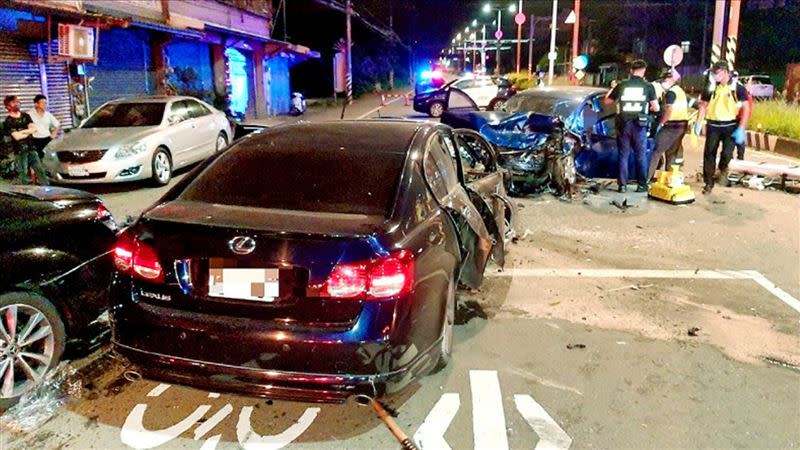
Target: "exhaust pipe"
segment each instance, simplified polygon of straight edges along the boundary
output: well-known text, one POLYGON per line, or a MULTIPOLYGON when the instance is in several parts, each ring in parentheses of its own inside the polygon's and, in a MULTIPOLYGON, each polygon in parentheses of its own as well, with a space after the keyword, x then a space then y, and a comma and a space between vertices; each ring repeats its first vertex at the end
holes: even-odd
POLYGON ((141 373, 137 371, 132 369, 128 369, 123 373, 123 377, 128 381, 132 383, 139 381, 143 378, 142 377, 141 373))

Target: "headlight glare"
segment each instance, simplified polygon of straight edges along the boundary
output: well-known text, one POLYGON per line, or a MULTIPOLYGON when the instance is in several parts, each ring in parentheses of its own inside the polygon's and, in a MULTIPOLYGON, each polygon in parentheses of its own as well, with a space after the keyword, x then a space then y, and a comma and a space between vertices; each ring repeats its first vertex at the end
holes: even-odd
POLYGON ((144 152, 146 148, 145 144, 141 142, 137 142, 137 143, 129 145, 123 145, 118 147, 116 151, 115 158, 120 159, 126 158, 144 152))

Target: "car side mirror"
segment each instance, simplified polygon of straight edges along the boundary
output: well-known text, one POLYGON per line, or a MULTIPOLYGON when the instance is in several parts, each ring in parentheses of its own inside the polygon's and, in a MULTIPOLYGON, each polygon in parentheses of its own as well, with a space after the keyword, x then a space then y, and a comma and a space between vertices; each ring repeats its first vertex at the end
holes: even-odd
POLYGON ((169 125, 174 125, 180 123, 182 120, 181 116, 177 115, 178 114, 174 114, 169 116, 168 121, 169 125))

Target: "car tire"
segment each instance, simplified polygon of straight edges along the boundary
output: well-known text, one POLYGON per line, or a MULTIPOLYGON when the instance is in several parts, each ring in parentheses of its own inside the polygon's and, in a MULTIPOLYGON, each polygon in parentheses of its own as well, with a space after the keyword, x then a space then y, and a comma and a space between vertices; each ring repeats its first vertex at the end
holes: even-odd
POLYGON ((152 180, 155 185, 159 186, 163 186, 168 184, 172 177, 172 162, 168 151, 164 147, 160 147, 155 150, 151 163, 152 173, 152 180))
POLYGON ((487 109, 490 111, 502 111, 503 108, 506 102, 506 99, 498 97, 497 97, 490 102, 487 109))
POLYGON ((220 132, 217 137, 217 138, 215 142, 215 152, 219 152, 225 148, 226 148, 228 144, 228 140, 226 135, 224 132, 220 132))
POLYGON ((446 109, 444 103, 440 101, 435 101, 430 104, 428 110, 429 116, 432 117, 437 118, 441 117, 445 110, 446 109))
POLYGON ((447 288, 445 313, 442 328, 439 357, 434 370, 438 372, 442 369, 447 366, 451 358, 453 343, 453 331, 455 323, 455 314, 457 305, 455 276, 450 281, 447 288))
POLYGON ((0 411, 6 410, 18 402, 20 397, 40 384, 50 370, 56 367, 60 361, 64 351, 66 340, 66 333, 63 321, 55 306, 45 298, 33 293, 23 292, 14 292, 0 295, 0 325, 2 329, 0 336, 0 411), (11 385, 9 392, 4 382, 8 370, 13 370, 15 383, 11 385), (8 323, 13 314, 15 326, 13 340, 9 342, 11 335, 8 323), (28 374, 20 365, 25 364, 32 374, 28 374), (37 359, 22 354, 36 354, 37 359), (27 343, 20 338, 28 337, 27 343))

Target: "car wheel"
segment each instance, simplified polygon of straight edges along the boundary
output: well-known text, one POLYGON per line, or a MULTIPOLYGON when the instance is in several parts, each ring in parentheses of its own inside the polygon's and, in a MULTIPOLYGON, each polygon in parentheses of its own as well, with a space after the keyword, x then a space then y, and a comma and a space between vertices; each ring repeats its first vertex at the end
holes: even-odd
POLYGON ((172 163, 169 155, 166 149, 159 147, 153 155, 152 164, 152 179, 155 184, 161 186, 168 184, 172 175, 172 163))
POLYGON ((437 118, 441 117, 445 109, 444 103, 439 101, 438 101, 431 103, 429 107, 429 115, 432 117, 437 118))
POLYGON ((453 331, 455 322, 456 300, 455 294, 456 290, 455 277, 448 283, 445 314, 442 329, 440 349, 440 354, 434 371, 442 370, 449 362, 451 358, 453 343, 453 331))
POLYGON ((57 310, 49 301, 38 295, 20 292, 0 295, 0 410, 5 410, 16 404, 22 395, 38 386, 44 379, 48 371, 54 368, 59 362, 65 347, 66 338, 64 324, 57 310))
POLYGON ((227 138, 225 134, 226 133, 220 132, 216 140, 215 151, 218 152, 224 149, 228 144, 227 138))
POLYGON ((498 98, 493 99, 488 106, 488 110, 493 111, 502 111, 506 102, 506 100, 498 97, 498 98))

